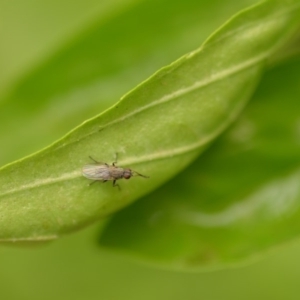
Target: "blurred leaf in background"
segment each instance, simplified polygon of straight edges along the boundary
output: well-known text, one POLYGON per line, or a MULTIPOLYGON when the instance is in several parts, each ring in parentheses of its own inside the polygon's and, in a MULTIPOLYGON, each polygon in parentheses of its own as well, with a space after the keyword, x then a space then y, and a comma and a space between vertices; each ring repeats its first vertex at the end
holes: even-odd
MULTIPOLYGON (((0 161, 4 164, 44 147, 84 120, 97 114, 110 106, 126 92, 158 69, 199 46, 212 32, 232 15, 256 1, 185 1, 119 1, 98 3, 90 1, 63 2, 44 1, 42 5, 35 1, 1 3, 1 49, 0 68, 7 72, 1 74, 0 103, 1 144, 0 161)), ((295 58, 287 56, 292 44, 279 53, 285 60, 266 73, 252 101, 238 120, 205 154, 168 184, 114 216, 106 228, 102 229, 101 243, 109 249, 152 260, 161 266, 186 268, 225 266, 233 261, 255 256, 263 250, 297 236, 299 232, 299 187, 298 154, 299 150, 298 73, 297 40, 294 40, 295 58)), ((264 262, 244 269, 223 271, 212 274, 179 274, 137 266, 90 243, 96 236, 97 226, 56 242, 43 248, 25 249, 1 248, 1 295, 8 299, 58 298, 91 299, 169 299, 251 299, 255 298, 292 299, 299 292, 297 264, 298 245, 285 249, 264 262)), ((293 14, 299 5, 297 1, 269 1, 270 6, 288 6, 293 14)), ((280 26, 289 14, 283 8, 276 18, 272 17, 269 21, 280 26)), ((36 229, 34 221, 23 219, 24 225, 32 224, 32 233, 36 229)), ((60 204, 62 211, 68 206, 68 198, 60 204)), ((82 195, 82 204, 87 205, 85 199, 92 191, 82 195)), ((14 219, 9 202, 4 206, 14 219)), ((42 199, 46 211, 52 204, 42 199)), ((52 214, 58 225, 62 221, 52 214)), ((30 201, 22 209, 30 209, 30 201)), ((62 183, 61 189, 69 188, 62 183)))

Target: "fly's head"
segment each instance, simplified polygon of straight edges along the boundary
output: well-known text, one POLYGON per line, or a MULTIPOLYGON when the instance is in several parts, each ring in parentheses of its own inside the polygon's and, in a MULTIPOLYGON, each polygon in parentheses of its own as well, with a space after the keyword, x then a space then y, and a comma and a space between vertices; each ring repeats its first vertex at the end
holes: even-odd
POLYGON ((133 175, 133 173, 131 169, 124 169, 123 174, 123 178, 128 179, 130 179, 133 175))

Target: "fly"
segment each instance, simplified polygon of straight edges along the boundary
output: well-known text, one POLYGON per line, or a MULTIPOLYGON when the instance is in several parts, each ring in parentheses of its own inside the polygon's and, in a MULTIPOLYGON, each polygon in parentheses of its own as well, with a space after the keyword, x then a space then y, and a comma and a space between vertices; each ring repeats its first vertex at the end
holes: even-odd
POLYGON ((95 164, 90 164, 83 166, 82 171, 82 175, 88 179, 93 180, 92 184, 98 181, 105 182, 109 181, 113 181, 113 186, 119 186, 116 182, 117 180, 122 179, 129 179, 133 176, 140 176, 145 178, 149 178, 149 177, 141 174, 128 168, 122 168, 117 166, 117 161, 113 162, 112 165, 110 165, 106 163, 100 162, 89 156, 92 161, 93 159, 94 163, 95 164))

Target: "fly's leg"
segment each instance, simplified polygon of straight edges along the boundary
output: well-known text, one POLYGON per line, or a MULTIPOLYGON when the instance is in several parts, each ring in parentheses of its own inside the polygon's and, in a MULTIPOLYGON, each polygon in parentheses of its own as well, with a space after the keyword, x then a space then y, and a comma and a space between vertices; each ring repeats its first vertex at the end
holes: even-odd
POLYGON ((119 184, 116 183, 116 180, 113 180, 113 187, 118 187, 119 190, 121 190, 119 184))
MULTIPOLYGON (((96 182, 100 180, 95 180, 90 183, 88 184, 90 185, 94 184, 96 182)), ((104 180, 102 182, 104 183, 108 180, 104 180)))
POLYGON ((96 163, 100 163, 96 160, 91 156, 88 157, 96 163))
POLYGON ((100 164, 102 163, 96 160, 91 156, 88 157, 96 163, 99 164, 100 164))
POLYGON ((103 164, 107 166, 107 167, 110 166, 106 163, 103 163, 98 161, 93 158, 94 157, 89 156, 89 158, 95 162, 97 164, 103 164))
POLYGON ((90 186, 96 182, 98 181, 96 180, 91 182, 90 181, 89 186, 90 186))
POLYGON ((115 161, 111 164, 115 167, 116 166, 118 159, 118 154, 116 151, 115 156, 115 161))

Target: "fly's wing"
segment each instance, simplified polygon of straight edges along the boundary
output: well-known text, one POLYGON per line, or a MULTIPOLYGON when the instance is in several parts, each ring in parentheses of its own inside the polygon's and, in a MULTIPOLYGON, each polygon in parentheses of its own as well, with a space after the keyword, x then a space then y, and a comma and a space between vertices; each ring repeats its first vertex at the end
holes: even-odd
POLYGON ((111 180, 108 166, 104 164, 102 165, 91 164, 83 166, 82 171, 83 176, 89 179, 94 180, 104 181, 107 180, 111 180))

